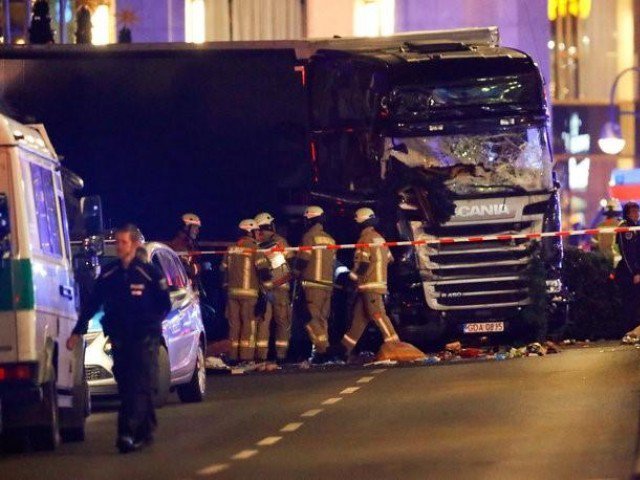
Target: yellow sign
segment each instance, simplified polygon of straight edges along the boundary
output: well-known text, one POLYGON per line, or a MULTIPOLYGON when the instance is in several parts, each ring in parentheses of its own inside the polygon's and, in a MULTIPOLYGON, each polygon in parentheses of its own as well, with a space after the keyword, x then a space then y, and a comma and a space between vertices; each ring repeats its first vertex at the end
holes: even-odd
POLYGON ((592 0, 548 0, 548 17, 550 21, 555 21, 558 17, 563 18, 569 15, 583 19, 588 18, 591 12, 592 0))

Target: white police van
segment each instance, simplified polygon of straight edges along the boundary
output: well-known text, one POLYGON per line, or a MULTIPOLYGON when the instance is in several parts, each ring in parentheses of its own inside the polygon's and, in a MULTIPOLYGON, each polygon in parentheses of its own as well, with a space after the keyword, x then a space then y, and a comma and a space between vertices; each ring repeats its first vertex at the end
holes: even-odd
POLYGON ((26 126, 0 115, 0 406, 1 410, 0 437, 4 446, 12 449, 29 447, 40 450, 53 450, 61 439, 75 441, 84 440, 85 421, 90 409, 88 390, 83 367, 84 344, 71 353, 64 346, 78 318, 60 162, 43 126, 26 126))

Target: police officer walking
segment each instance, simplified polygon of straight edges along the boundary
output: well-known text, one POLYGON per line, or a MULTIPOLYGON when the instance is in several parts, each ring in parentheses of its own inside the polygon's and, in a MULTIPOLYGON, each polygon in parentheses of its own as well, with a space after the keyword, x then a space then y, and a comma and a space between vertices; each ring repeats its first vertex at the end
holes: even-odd
POLYGON ((225 286, 227 290, 227 299, 226 314, 229 324, 229 338, 231 342, 230 361, 235 362, 240 361, 248 363, 252 362, 254 358, 256 335, 256 323, 255 310, 258 297, 258 280, 256 268, 256 251, 257 247, 256 234, 258 227, 254 219, 246 219, 239 222, 240 237, 236 244, 228 248, 220 268, 225 274, 225 286))
MULTIPOLYGON (((352 351, 370 321, 374 322, 382 333, 385 342, 397 342, 399 338, 386 312, 384 302, 384 296, 387 292, 387 264, 394 260, 387 246, 380 245, 357 248, 354 255, 354 265, 349 274, 350 279, 357 284, 357 296, 353 311, 351 326, 342 339, 342 344, 348 354, 352 351)), ((378 222, 374 212, 369 207, 356 210, 355 221, 362 228, 357 244, 383 244, 386 240, 374 229, 378 222)))
MULTIPOLYGON (((616 240, 622 257, 615 269, 615 279, 620 289, 623 305, 624 322, 631 327, 637 326, 640 319, 639 313, 640 301, 640 232, 634 230, 633 232, 619 233, 616 240)), ((623 206, 623 220, 619 227, 633 227, 639 225, 640 215, 640 206, 634 202, 629 202, 623 206)), ((628 332, 622 340, 626 343, 634 343, 639 341, 640 327, 628 332)))
POLYGON ((126 225, 116 231, 115 236, 118 259, 105 267, 97 280, 92 296, 85 305, 71 336, 67 341, 67 348, 73 350, 87 331, 89 321, 102 307, 105 313, 102 322, 104 334, 108 336, 112 345, 113 369, 121 401, 118 419, 118 437, 116 445, 122 454, 137 450, 153 440, 153 433, 157 423, 152 399, 157 380, 158 354, 162 333, 162 322, 171 308, 171 304, 166 281, 161 272, 154 266, 143 261, 136 253, 142 242, 142 235, 135 225, 126 225))
MULTIPOLYGON (((258 256, 257 265, 258 269, 263 272, 260 275, 267 293, 267 298, 270 304, 266 310, 263 322, 268 326, 269 322, 268 316, 272 312, 275 324, 275 339, 276 355, 278 363, 283 363, 287 355, 291 333, 291 318, 289 288, 290 272, 288 262, 294 255, 292 251, 281 252, 275 251, 265 253, 258 256)), ((275 219, 268 213, 264 212, 255 216, 255 221, 259 228, 258 240, 260 249, 270 249, 276 247, 282 249, 289 247, 287 240, 276 232, 275 219)), ((259 340, 262 345, 265 340, 264 333, 259 340)), ((268 341, 268 330, 263 327, 262 332, 267 332, 266 341, 268 341)))
MULTIPOLYGON (((314 354, 312 359, 313 363, 322 363, 327 360, 326 353, 329 346, 328 323, 331 307, 333 284, 334 267, 336 256, 335 250, 324 249, 298 250, 295 263, 295 275, 301 277, 305 300, 310 319, 305 328, 314 347, 314 354)), ((307 229, 302 238, 301 246, 335 245, 335 239, 324 230, 325 216, 323 209, 318 206, 308 206, 304 212, 304 221, 307 229)))

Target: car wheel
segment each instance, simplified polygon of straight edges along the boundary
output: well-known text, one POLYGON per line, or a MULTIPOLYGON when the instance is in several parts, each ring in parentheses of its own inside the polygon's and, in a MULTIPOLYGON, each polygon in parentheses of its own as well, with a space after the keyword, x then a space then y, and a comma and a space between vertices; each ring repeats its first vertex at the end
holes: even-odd
POLYGON ((177 386, 177 392, 181 401, 185 403, 195 403, 203 401, 206 394, 206 372, 204 350, 201 344, 198 347, 196 363, 193 374, 189 382, 183 385, 177 386))
POLYGON ((167 349, 164 345, 159 346, 158 359, 158 374, 157 383, 153 400, 155 408, 160 408, 166 404, 170 393, 171 381, 171 375, 169 357, 167 349))
POLYGON ((60 432, 63 442, 80 442, 85 440, 85 433, 86 419, 90 412, 90 400, 88 384, 84 377, 81 385, 74 388, 73 403, 73 409, 69 412, 62 411, 62 426, 60 432))

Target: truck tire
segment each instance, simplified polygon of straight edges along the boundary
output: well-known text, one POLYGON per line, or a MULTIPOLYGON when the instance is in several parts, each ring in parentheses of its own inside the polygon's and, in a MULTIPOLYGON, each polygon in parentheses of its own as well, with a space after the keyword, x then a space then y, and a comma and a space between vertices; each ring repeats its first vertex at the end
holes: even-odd
POLYGON ((158 353, 158 375, 156 387, 154 394, 153 401, 155 408, 160 408, 166 404, 170 393, 171 383, 171 376, 169 356, 167 348, 163 345, 160 345, 158 353))
POLYGON ((62 426, 60 430, 60 435, 63 442, 80 442, 85 440, 86 419, 90 413, 90 396, 87 382, 84 377, 81 385, 74 388, 73 401, 73 408, 67 412, 63 410, 61 413, 62 422, 62 426))
POLYGON ((43 397, 40 405, 41 415, 41 425, 29 427, 28 432, 29 440, 32 448, 36 451, 49 451, 54 450, 59 446, 60 442, 59 413, 56 388, 55 376, 53 379, 43 385, 43 397))
POLYGON ((195 367, 191 378, 189 382, 183 385, 178 386, 177 391, 179 398, 183 403, 195 403, 202 402, 206 394, 206 371, 203 345, 199 343, 195 367))

